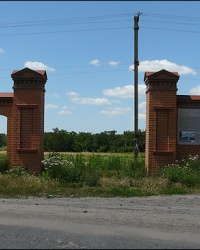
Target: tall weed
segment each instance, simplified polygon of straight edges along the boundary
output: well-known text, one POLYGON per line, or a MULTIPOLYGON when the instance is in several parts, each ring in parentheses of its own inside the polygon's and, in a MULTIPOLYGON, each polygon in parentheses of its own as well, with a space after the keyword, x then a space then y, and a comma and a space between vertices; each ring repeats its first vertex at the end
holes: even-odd
POLYGON ((145 161, 142 157, 141 159, 131 159, 127 161, 126 170, 125 169, 126 173, 127 178, 128 177, 137 179, 145 177, 146 175, 145 161))
POLYGON ((173 183, 180 183, 188 187, 194 187, 200 185, 200 161, 198 156, 190 156, 186 159, 184 159, 180 161, 178 161, 174 164, 171 164, 166 166, 159 171, 162 175, 166 177, 167 179, 173 183))
POLYGON ((0 157, 0 172, 3 173, 4 173, 10 169, 10 164, 11 166, 10 161, 7 155, 5 154, 1 154, 0 157))
POLYGON ((45 167, 44 169, 47 175, 50 177, 54 179, 58 179, 61 183, 66 184, 72 183, 76 184, 80 186, 86 185, 91 186, 95 186, 99 185, 100 177, 100 175, 98 169, 87 166, 84 157, 80 154, 74 155, 76 156, 70 155, 68 155, 63 161, 63 156, 58 153, 50 153, 46 160, 42 161, 45 167))

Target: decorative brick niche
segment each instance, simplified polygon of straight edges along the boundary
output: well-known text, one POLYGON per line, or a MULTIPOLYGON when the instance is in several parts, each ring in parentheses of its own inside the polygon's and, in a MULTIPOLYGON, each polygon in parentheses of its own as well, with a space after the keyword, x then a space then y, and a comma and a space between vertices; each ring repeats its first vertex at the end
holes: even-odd
POLYGON ((46 71, 40 70, 35 71, 28 68, 25 68, 21 70, 14 70, 11 75, 14 82, 13 87, 14 93, 0 93, 0 115, 3 115, 7 117, 7 154, 10 158, 12 167, 20 166, 38 174, 42 172, 42 166, 41 162, 44 158, 44 109, 45 85, 47 78, 46 71))

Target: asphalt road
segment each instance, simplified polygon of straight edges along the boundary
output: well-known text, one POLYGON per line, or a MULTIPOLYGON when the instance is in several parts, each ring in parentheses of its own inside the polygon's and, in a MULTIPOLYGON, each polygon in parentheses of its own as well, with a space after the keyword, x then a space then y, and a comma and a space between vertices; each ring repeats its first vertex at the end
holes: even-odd
POLYGON ((0 199, 0 249, 86 249, 200 249, 200 195, 187 195, 181 196, 156 196, 141 198, 57 198, 0 199))

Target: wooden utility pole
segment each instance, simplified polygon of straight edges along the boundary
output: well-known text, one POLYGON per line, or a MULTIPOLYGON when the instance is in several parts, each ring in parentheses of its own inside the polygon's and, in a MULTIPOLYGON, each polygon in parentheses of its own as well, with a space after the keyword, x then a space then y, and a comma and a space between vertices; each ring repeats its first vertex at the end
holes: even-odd
POLYGON ((138 14, 134 16, 134 136, 135 144, 134 153, 134 157, 137 158, 138 156, 138 118, 138 68, 139 64, 138 57, 138 32, 139 28, 138 24, 139 20, 139 15, 140 17, 141 13, 138 13, 138 14))

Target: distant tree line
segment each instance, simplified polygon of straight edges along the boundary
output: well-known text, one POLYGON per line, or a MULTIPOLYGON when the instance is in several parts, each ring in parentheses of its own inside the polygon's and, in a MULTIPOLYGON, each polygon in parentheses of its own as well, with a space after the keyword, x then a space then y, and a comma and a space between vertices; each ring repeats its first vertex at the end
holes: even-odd
MULTIPOLYGON (((48 152, 54 152, 52 151, 59 152, 133 152, 135 147, 134 138, 134 132, 130 131, 126 131, 122 134, 116 134, 115 130, 98 133, 81 132, 77 133, 73 131, 71 132, 62 129, 54 128, 52 132, 44 132, 44 150, 48 152)), ((145 152, 145 131, 138 130, 138 135, 139 139, 138 142, 139 152, 145 152)), ((0 134, 0 147, 6 146, 6 134, 0 134)))
MULTIPOLYGON (((62 129, 54 128, 52 132, 45 132, 44 137, 45 135, 44 143, 45 151, 70 152, 134 152, 134 132, 126 131, 122 134, 116 134, 115 130, 98 133, 81 132, 77 133, 73 131, 72 132, 68 132, 62 129)), ((145 149, 145 131, 139 130, 138 137, 139 135, 139 151, 144 153, 145 149)))

